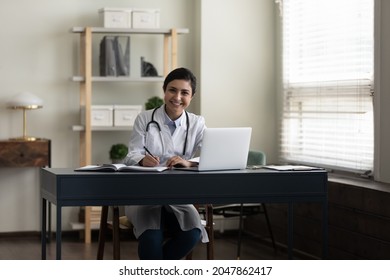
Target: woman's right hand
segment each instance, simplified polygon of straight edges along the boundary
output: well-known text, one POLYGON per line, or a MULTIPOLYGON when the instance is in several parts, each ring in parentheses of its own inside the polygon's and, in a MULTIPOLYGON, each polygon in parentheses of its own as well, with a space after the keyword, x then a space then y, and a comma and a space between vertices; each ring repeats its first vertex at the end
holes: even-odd
POLYGON ((156 166, 160 164, 159 157, 154 157, 148 154, 146 154, 144 158, 140 162, 142 166, 148 167, 152 167, 156 166))

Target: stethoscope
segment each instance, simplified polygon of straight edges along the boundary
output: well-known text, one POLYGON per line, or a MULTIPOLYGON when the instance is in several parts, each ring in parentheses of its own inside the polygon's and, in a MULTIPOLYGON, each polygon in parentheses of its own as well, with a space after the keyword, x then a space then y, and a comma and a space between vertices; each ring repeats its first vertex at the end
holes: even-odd
MULTIPOLYGON (((156 125, 160 133, 161 143, 162 141, 163 148, 164 150, 164 142, 161 133, 161 128, 158 122, 154 120, 154 117, 156 110, 160 108, 162 106, 155 108, 152 113, 151 119, 152 120, 148 122, 146 126, 146 132, 150 131, 149 130, 150 125, 152 124, 156 125)), ((183 156, 185 155, 186 147, 187 146, 188 132, 190 127, 189 123, 189 119, 187 111, 184 111, 186 115, 186 123, 187 127, 186 132, 184 145, 183 150, 183 156)))

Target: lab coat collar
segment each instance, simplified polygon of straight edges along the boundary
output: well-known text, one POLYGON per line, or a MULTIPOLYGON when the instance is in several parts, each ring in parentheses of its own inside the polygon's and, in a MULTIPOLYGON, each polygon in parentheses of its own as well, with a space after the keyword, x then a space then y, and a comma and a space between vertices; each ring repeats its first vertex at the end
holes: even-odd
POLYGON ((165 111, 165 109, 163 110, 165 119, 164 122, 165 125, 169 125, 172 122, 174 122, 176 126, 177 127, 182 126, 182 124, 184 121, 184 110, 183 112, 179 118, 174 121, 170 119, 170 118, 165 111))

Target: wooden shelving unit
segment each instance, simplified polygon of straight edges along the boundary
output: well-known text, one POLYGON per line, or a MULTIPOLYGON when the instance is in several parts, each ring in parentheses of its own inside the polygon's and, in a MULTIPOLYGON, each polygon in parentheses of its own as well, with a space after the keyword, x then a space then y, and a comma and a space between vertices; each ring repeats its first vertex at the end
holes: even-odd
MULTIPOLYGON (((177 35, 189 33, 189 29, 178 29, 174 28, 170 29, 138 29, 116 28, 88 27, 73 27, 70 32, 80 34, 80 75, 71 77, 71 80, 80 83, 80 107, 85 107, 85 116, 84 125, 75 125, 71 129, 80 133, 80 157, 79 162, 80 166, 91 164, 92 152, 92 131, 115 131, 128 130, 128 128, 114 127, 116 128, 106 127, 95 127, 91 126, 92 86, 93 82, 133 82, 154 83, 163 81, 163 77, 104 77, 92 75, 92 54, 93 34, 105 34, 148 35, 163 36, 163 71, 164 77, 168 74, 170 70, 177 67, 177 54, 178 44, 177 35)), ((91 220, 91 207, 85 207, 85 218, 84 233, 86 243, 91 243, 91 225, 89 221, 91 220)), ((92 216, 96 216, 94 212, 92 216)))

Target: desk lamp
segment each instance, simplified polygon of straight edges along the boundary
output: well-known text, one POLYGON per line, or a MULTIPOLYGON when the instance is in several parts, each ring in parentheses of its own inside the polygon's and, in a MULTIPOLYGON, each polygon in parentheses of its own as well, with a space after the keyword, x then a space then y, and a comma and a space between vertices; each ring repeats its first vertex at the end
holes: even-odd
POLYGON ((15 138, 11 138, 11 140, 15 140, 32 141, 38 140, 38 138, 29 136, 27 136, 26 114, 26 110, 29 110, 38 109, 43 107, 43 101, 39 98, 31 93, 27 92, 23 92, 15 96, 7 102, 7 107, 10 109, 19 109, 23 110, 23 136, 21 137, 15 138))

